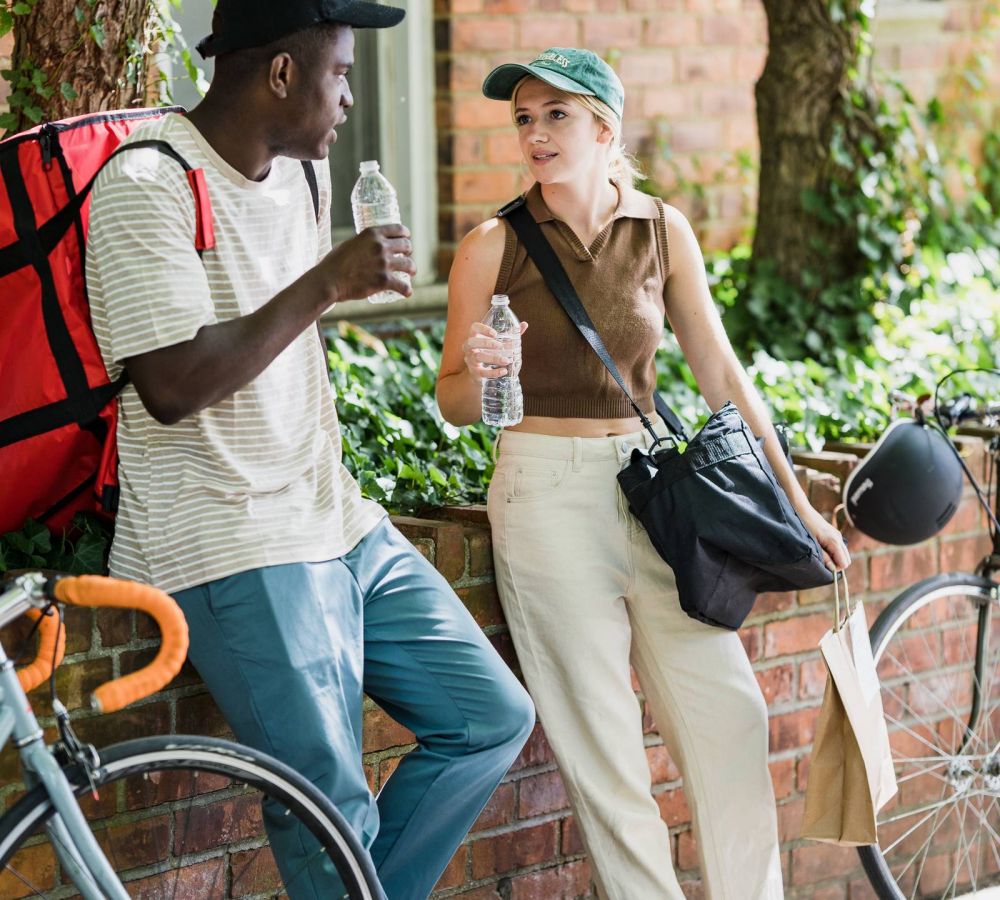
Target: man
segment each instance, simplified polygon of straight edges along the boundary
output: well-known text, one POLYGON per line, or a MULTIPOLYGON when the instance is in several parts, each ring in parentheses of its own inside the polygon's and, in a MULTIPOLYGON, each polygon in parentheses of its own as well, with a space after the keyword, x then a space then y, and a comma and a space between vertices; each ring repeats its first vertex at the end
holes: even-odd
MULTIPOLYGON (((93 200, 87 266, 95 330, 110 374, 126 370, 131 381, 120 399, 121 503, 110 565, 114 575, 155 583, 175 595, 190 623, 192 659, 239 739, 278 757, 317 784, 347 817, 371 855, 390 900, 425 899, 530 732, 535 717, 529 699, 440 575, 390 524, 381 508, 364 498, 341 462, 341 438, 315 322, 331 304, 388 289, 409 294, 403 273, 414 274, 408 230, 400 226, 372 227, 330 251, 330 181, 326 165, 317 165, 321 214, 318 226, 301 160, 324 160, 353 101, 348 84, 356 27, 386 27, 402 20, 403 10, 352 0, 219 0, 210 36, 199 45, 204 56, 217 56, 215 79, 205 99, 186 117, 171 114, 141 130, 135 139, 162 139, 204 175, 213 213, 215 245, 200 257, 194 248, 195 203, 187 177, 175 160, 150 148, 117 156, 101 175, 93 200), (418 743, 374 800, 360 764, 362 691, 415 733, 418 743)), ((294 881, 292 897, 338 897, 344 889, 331 868, 294 881)), ((302 851, 296 837, 272 828, 270 837, 287 882, 302 851)))

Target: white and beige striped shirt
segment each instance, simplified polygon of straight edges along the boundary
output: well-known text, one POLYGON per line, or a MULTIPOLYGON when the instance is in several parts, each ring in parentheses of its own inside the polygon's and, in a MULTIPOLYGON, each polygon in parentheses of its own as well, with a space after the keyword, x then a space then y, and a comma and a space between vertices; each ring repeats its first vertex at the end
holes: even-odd
MULTIPOLYGON (((176 591, 257 567, 337 558, 352 549, 386 513, 362 495, 341 461, 341 438, 333 397, 315 328, 309 327, 255 379, 224 400, 169 427, 150 417, 131 384, 121 394, 119 432, 121 498, 110 564, 112 574, 176 591)), ((154 149, 139 149, 120 155, 107 166, 95 186, 88 237, 87 278, 94 328, 109 375, 117 377, 126 358, 192 339, 201 327, 246 315, 261 307, 329 252, 330 179, 326 165, 316 165, 322 207, 318 229, 301 162, 277 157, 263 182, 248 180, 224 161, 185 118, 171 114, 136 131, 129 139, 167 140, 193 167, 204 169, 214 220, 216 248, 199 257, 194 247, 195 209, 186 174, 176 161, 154 149)))

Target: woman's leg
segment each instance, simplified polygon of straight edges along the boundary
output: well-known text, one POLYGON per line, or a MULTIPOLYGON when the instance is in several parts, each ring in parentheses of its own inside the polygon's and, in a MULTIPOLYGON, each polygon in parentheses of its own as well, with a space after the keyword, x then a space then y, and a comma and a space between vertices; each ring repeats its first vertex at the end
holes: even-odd
MULTIPOLYGON (((499 591, 522 670, 560 769, 602 898, 609 900, 676 900, 683 897, 671 864, 668 831, 650 794, 650 774, 643 742, 641 713, 632 688, 629 665, 631 630, 622 596, 628 588, 628 544, 614 479, 617 466, 613 441, 577 443, 577 459, 556 460, 509 453, 508 435, 503 438, 504 455, 491 488, 489 506, 499 591), (587 459, 583 447, 610 446, 606 459, 587 459)), ((517 436, 516 447, 530 450, 529 436, 517 436)), ((540 443, 554 453, 553 439, 549 438, 540 443)))
POLYGON ((774 795, 767 764, 768 734, 766 706, 738 634, 688 618, 679 606, 673 574, 653 549, 645 532, 634 524, 635 584, 627 599, 633 633, 632 660, 662 736, 683 775, 685 794, 693 813, 704 883, 710 900, 779 900, 783 895, 774 795))

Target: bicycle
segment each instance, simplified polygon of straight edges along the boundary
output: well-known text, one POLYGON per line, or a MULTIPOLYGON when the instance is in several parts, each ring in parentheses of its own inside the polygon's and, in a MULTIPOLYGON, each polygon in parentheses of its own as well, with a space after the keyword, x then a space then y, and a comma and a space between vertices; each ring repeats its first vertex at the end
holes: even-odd
POLYGON ((146 667, 96 688, 92 703, 102 712, 112 712, 159 690, 177 674, 187 654, 187 627, 179 608, 167 594, 144 585, 93 576, 54 578, 38 572, 21 575, 0 592, 0 628, 25 614, 34 619, 39 635, 38 656, 19 672, 0 644, 0 748, 12 738, 23 768, 26 791, 0 818, 0 896, 126 900, 130 895, 146 898, 317 897, 309 880, 321 869, 336 868, 351 900, 386 900, 369 859, 338 809, 308 781, 284 764, 251 748, 225 740, 189 735, 148 736, 97 749, 78 740, 65 707, 55 696, 54 670, 62 660, 65 644, 60 605, 131 607, 151 614, 160 626, 163 642, 155 659, 146 667), (58 739, 48 745, 25 693, 50 678, 58 739), (301 858, 281 860, 280 872, 269 849, 265 829, 304 827, 301 858))
POLYGON ((888 604, 870 628, 870 639, 880 684, 899 792, 878 815, 878 844, 858 848, 863 867, 880 900, 950 897, 1000 883, 1000 677, 1000 635, 992 623, 1000 606, 1000 497, 995 496, 991 510, 989 495, 996 492, 995 478, 1000 458, 1000 403, 976 410, 969 395, 927 408, 929 398, 919 401, 893 391, 894 405, 911 409, 917 421, 939 429, 948 440, 988 517, 992 547, 973 572, 945 572, 911 585, 888 604), (985 487, 979 484, 947 433, 948 427, 967 422, 986 423, 988 471, 985 487))

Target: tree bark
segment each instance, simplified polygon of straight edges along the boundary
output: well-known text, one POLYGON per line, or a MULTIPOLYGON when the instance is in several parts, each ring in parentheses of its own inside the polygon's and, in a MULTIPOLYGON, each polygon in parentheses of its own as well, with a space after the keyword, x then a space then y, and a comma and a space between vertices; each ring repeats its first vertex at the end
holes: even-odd
MULTIPOLYGON (((147 74, 152 5, 150 0, 99 0, 92 7, 77 0, 38 0, 30 13, 16 17, 11 68, 17 71, 23 63, 29 63, 47 75, 46 86, 53 90, 49 98, 33 97, 31 103, 41 108, 46 120, 147 103, 147 74), (70 84, 78 96, 69 99, 59 87, 64 82, 70 84), (103 29, 103 40, 100 44, 90 32, 91 24, 103 29), (83 22, 78 21, 75 12, 78 8, 84 11, 83 22)), ((17 107, 10 110, 20 116, 15 131, 34 125, 17 107)))
POLYGON ((831 139, 837 120, 842 121, 851 67, 857 64, 856 12, 860 0, 843 0, 839 4, 824 0, 763 0, 768 21, 769 49, 765 68, 755 87, 760 144, 760 169, 757 225, 753 247, 754 266, 770 261, 779 275, 793 285, 802 285, 802 273, 824 274, 823 280, 855 270, 858 261, 857 234, 849 223, 825 224, 803 206, 803 193, 809 190, 825 196, 834 170, 830 151, 831 139), (843 21, 834 21, 831 10, 838 5, 845 12, 843 21))

